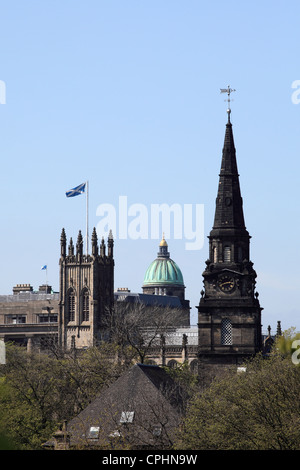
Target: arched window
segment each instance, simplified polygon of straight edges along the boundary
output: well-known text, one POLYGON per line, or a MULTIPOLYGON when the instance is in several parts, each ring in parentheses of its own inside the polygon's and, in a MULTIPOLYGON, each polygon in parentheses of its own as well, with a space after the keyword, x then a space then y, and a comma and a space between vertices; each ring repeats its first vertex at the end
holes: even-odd
POLYGON ((67 310, 67 314, 68 322, 72 322, 75 321, 75 293, 74 289, 70 289, 68 295, 67 310))
POLYGON ((82 302, 82 321, 89 321, 89 296, 88 289, 84 289, 83 291, 82 302))
POLYGON ((231 250, 230 246, 225 246, 224 249, 223 255, 223 259, 226 264, 227 261, 227 263, 231 262, 231 250))
POLYGON ((174 369, 177 368, 178 364, 179 363, 175 360, 170 360, 167 365, 169 367, 174 369))
POLYGON ((221 344, 224 345, 232 345, 232 325, 230 320, 226 318, 224 319, 222 319, 221 326, 221 344))

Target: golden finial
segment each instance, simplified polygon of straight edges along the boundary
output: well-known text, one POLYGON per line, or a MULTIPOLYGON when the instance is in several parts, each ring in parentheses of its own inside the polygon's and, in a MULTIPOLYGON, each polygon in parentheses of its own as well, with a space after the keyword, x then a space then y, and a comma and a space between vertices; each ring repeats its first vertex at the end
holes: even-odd
POLYGON ((166 241, 165 240, 165 236, 163 231, 163 234, 162 239, 159 246, 168 246, 166 241))

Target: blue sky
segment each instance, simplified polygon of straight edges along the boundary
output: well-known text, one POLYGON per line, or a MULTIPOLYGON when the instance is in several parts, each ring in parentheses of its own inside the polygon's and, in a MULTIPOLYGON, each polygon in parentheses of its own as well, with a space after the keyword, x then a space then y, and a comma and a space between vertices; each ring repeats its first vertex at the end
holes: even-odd
MULTIPOLYGON (((16 283, 31 283, 36 290, 45 280, 44 264, 48 265, 48 282, 58 291, 59 240, 62 227, 76 240, 79 228, 85 231, 85 196, 67 199, 64 192, 79 184, 89 180, 89 231, 100 222, 96 209, 102 204, 110 204, 118 209, 119 196, 127 196, 128 205, 141 204, 148 208, 153 204, 203 204, 205 244, 201 250, 185 250, 185 240, 168 239, 170 255, 181 268, 192 309, 192 324, 197 322, 196 309, 202 287, 202 274, 208 254, 207 237, 212 226, 226 120, 226 104, 219 90, 230 85, 235 89, 232 105, 232 119, 247 229, 251 235, 251 258, 257 273, 257 286, 263 311, 263 331, 270 324, 274 332, 279 319, 284 330, 293 326, 300 330, 299 283, 299 142, 300 105, 292 102, 292 82, 300 79, 299 62, 299 1, 251 1, 253 2, 182 0, 12 0, 1 1, 0 54, 0 79, 6 84, 6 102, 0 106, 1 199, 1 294, 9 294, 16 283)), ((146 268, 156 256, 159 240, 151 239, 133 239, 115 240, 115 287, 126 287, 140 293, 146 268)))

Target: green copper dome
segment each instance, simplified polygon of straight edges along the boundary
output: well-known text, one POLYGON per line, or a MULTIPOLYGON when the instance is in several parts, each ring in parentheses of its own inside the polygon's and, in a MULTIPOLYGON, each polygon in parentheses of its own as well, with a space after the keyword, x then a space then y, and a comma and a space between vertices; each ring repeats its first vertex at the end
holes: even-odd
POLYGON ((183 286, 184 284, 183 277, 180 269, 176 263, 170 258, 167 250, 168 246, 166 242, 163 237, 159 247, 160 251, 156 259, 151 263, 146 272, 143 285, 146 286, 178 285, 183 286))

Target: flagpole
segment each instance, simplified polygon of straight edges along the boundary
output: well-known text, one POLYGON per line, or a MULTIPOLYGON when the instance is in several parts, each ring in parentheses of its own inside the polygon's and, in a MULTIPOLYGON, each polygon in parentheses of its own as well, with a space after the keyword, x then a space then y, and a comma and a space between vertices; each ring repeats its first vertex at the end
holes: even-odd
POLYGON ((88 226, 89 222, 88 217, 89 213, 88 215, 88 180, 86 183, 86 255, 88 255, 88 247, 89 241, 88 226))
POLYGON ((46 288, 45 293, 47 293, 48 289, 48 280, 47 269, 47 265, 43 265, 41 269, 46 271, 46 288))

